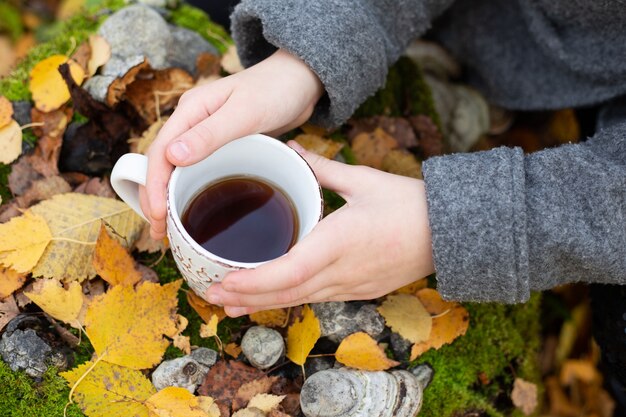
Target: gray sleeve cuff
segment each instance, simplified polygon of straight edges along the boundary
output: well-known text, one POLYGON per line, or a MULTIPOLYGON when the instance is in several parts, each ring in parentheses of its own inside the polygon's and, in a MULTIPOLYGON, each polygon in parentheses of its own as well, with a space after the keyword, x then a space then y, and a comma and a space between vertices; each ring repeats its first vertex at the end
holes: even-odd
POLYGON ((430 225, 432 233, 433 253, 439 290, 445 298, 466 301, 494 301, 512 303, 523 302, 529 299, 529 261, 527 237, 527 212, 525 198, 525 181, 524 156, 522 150, 502 147, 494 150, 469 154, 456 154, 428 159, 422 167, 426 185, 430 225))
POLYGON ((454 0, 396 0, 390 1, 368 0, 349 1, 341 0, 243 0, 235 9, 231 17, 233 37, 238 46, 238 52, 244 66, 250 66, 267 57, 278 48, 284 49, 303 60, 319 77, 327 93, 318 103, 312 117, 313 123, 326 127, 338 126, 350 117, 357 107, 384 84, 389 66, 395 62, 411 40, 425 32, 430 26, 431 21, 451 4, 454 0))

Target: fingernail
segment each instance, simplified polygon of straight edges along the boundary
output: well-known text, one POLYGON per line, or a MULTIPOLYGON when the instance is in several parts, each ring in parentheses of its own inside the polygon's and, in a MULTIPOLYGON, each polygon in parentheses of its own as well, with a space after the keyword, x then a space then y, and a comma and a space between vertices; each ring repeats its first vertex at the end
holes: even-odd
POLYGON ((190 156, 190 152, 188 147, 185 143, 181 141, 177 141, 170 145, 169 150, 170 152, 177 160, 182 161, 186 160, 190 156))
POLYGON ((229 282, 225 281, 224 280, 221 284, 223 290, 230 292, 233 292, 235 289, 234 285, 229 282))
POLYGON ((247 313, 247 309, 244 307, 231 307, 226 309, 229 316, 234 317, 238 317, 246 314, 247 313))

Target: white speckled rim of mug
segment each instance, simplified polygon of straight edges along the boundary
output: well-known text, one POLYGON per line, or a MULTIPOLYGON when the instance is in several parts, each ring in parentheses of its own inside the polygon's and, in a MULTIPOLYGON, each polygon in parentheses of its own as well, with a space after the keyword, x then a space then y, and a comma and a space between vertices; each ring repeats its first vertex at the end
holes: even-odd
POLYGON ((280 188, 289 198, 293 204, 298 218, 299 229, 296 243, 309 233, 321 219, 323 215, 323 200, 321 187, 313 171, 306 161, 294 150, 279 140, 260 134, 256 134, 235 140, 221 147, 208 157, 194 165, 175 169, 168 184, 167 195, 168 216, 171 224, 178 230, 168 232, 177 233, 190 248, 200 256, 211 260, 226 267, 236 269, 253 268, 271 260, 253 263, 233 261, 219 256, 206 250, 192 238, 182 224, 181 215, 192 199, 209 185, 223 178, 235 176, 252 176, 268 182, 280 188))

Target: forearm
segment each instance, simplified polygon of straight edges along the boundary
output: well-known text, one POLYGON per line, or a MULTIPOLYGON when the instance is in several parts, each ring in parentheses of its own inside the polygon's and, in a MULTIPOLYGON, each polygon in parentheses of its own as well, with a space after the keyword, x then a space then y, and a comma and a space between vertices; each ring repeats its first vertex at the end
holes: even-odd
POLYGON ((626 284, 626 123, 597 134, 588 142, 551 149, 524 156, 519 149, 501 148, 486 152, 445 156, 427 160, 423 167, 427 190, 434 256, 439 288, 446 297, 460 300, 520 302, 528 298, 530 290, 543 290, 563 283, 580 281, 626 284))

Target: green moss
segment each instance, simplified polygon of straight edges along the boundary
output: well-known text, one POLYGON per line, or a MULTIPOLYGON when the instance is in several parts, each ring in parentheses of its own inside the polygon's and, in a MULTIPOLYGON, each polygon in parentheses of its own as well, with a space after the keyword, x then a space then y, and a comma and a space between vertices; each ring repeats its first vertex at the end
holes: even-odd
POLYGON ((23 27, 19 10, 18 10, 13 6, 5 2, 0 2, 0 33, 8 33, 10 37, 14 40, 18 39, 22 36, 23 32, 23 27))
POLYGON ((0 197, 3 202, 9 201, 13 197, 8 187, 8 176, 11 171, 11 166, 0 163, 0 197))
MULTIPOLYGON (((34 382, 31 378, 20 372, 14 372, 4 363, 0 361, 0 414, 4 417, 28 417, 39 416, 44 417, 63 416, 63 410, 68 400, 69 390, 65 380, 57 375, 57 370, 53 368, 48 369, 40 383, 34 382)), ((67 408, 67 417, 80 417, 84 416, 77 406, 72 405, 67 408)))
POLYGON ((217 48, 220 53, 224 53, 233 41, 223 27, 211 21, 207 14, 201 10, 188 5, 182 5, 172 11, 171 22, 178 26, 192 30, 198 33, 217 48))
POLYGON ((539 348, 539 313, 540 295, 534 294, 529 302, 521 305, 485 304, 466 304, 470 317, 470 325, 466 335, 456 340, 453 344, 425 353, 415 363, 429 363, 435 370, 433 381, 425 391, 424 402, 420 416, 429 417, 443 417, 456 415, 461 410, 475 410, 484 411, 487 415, 501 417, 517 414, 509 400, 514 377, 520 377, 540 385, 540 377, 535 358, 539 348), (481 374, 490 382, 484 386, 478 378, 481 374))

